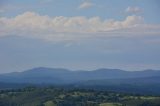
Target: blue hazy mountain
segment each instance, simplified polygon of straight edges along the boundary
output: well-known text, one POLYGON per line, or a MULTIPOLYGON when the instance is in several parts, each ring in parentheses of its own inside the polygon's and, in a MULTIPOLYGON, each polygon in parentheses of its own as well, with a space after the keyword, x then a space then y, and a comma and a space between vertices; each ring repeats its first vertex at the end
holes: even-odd
POLYGON ((42 86, 55 85, 68 87, 75 88, 84 88, 101 89, 114 91, 121 92, 149 94, 159 95, 160 93, 160 71, 156 70, 133 71, 126 71, 118 69, 101 69, 86 71, 73 71, 65 69, 59 68, 50 68, 40 67, 21 72, 17 72, 2 74, 0 74, 0 89, 20 88, 23 87, 32 85, 37 86, 42 86))
POLYGON ((68 84, 80 82, 94 81, 94 82, 98 81, 102 83, 102 82, 104 83, 103 79, 104 80, 106 80, 106 82, 115 82, 119 81, 124 82, 126 81, 131 82, 137 82, 142 81, 144 82, 149 80, 155 82, 155 81, 160 82, 160 71, 156 70, 152 70, 136 71, 126 71, 118 69, 99 69, 91 71, 73 71, 65 69, 59 68, 52 68, 38 67, 40 68, 36 68, 28 70, 21 72, 17 72, 2 74, 0 76, 0 82, 15 83, 30 83, 43 84, 41 83, 50 84, 68 84), (153 79, 157 78, 156 79, 156 80, 153 79), (127 79, 129 80, 126 80, 127 79))

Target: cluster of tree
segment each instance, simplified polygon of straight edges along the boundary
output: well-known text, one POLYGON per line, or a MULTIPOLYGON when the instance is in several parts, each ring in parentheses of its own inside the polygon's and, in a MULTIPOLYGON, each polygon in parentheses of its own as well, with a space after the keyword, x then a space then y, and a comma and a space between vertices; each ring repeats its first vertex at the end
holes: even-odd
POLYGON ((160 97, 158 96, 145 95, 131 94, 121 93, 105 91, 96 90, 88 89, 69 89, 53 87, 47 87, 43 88, 37 87, 26 87, 28 88, 18 89, 0 90, 0 106, 160 106, 160 97))

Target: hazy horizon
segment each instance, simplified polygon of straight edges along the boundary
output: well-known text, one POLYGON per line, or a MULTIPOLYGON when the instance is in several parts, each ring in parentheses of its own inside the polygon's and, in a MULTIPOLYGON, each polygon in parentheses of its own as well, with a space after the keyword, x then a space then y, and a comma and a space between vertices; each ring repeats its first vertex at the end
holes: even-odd
POLYGON ((126 71, 131 72, 135 72, 146 71, 150 70, 155 71, 160 71, 160 69, 149 69, 135 70, 128 70, 117 68, 103 68, 105 67, 101 68, 89 69, 73 69, 69 68, 55 67, 32 67, 34 68, 30 68, 21 70, 17 70, 5 72, 0 72, 0 74, 6 74, 10 73, 14 72, 12 73, 19 72, 23 72, 37 69, 43 69, 41 68, 48 69, 54 69, 52 70, 57 69, 59 69, 57 70, 62 69, 70 71, 74 71, 72 72, 77 71, 95 71, 103 69, 108 70, 119 70, 124 71, 128 72, 126 71))

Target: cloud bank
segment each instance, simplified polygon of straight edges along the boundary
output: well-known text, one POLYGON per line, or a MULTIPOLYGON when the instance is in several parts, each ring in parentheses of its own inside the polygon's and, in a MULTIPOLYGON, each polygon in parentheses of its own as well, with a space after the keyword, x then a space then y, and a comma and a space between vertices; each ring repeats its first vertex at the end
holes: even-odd
POLYGON ((0 37, 11 36, 20 36, 29 37, 48 40, 55 41, 75 40, 86 39, 86 38, 105 37, 119 36, 125 37, 123 36, 132 37, 138 35, 142 36, 146 36, 147 34, 151 35, 156 34, 156 35, 160 35, 160 26, 158 25, 153 25, 145 24, 144 21, 143 17, 134 15, 132 16, 128 16, 123 20, 120 21, 111 19, 107 20, 108 19, 104 20, 100 19, 100 17, 95 17, 87 18, 82 16, 70 17, 59 16, 55 17, 44 16, 37 14, 39 13, 31 12, 26 12, 24 13, 16 16, 12 18, 2 17, 0 17, 0 37))

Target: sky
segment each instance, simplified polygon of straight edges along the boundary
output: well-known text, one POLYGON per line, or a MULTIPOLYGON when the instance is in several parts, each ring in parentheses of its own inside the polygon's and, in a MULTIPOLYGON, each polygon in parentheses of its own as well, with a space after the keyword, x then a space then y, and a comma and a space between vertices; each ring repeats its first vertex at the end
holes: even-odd
POLYGON ((160 0, 87 0, 0 0, 0 73, 4 73, 18 71, 22 71, 33 68, 38 67, 63 68, 74 70, 92 70, 100 68, 106 68, 123 69, 129 71, 135 71, 149 69, 153 69, 160 70, 160 13, 159 15, 160 7, 160 0))

